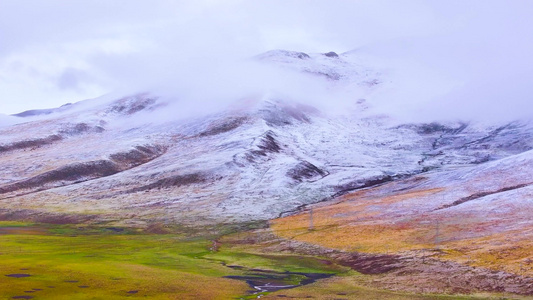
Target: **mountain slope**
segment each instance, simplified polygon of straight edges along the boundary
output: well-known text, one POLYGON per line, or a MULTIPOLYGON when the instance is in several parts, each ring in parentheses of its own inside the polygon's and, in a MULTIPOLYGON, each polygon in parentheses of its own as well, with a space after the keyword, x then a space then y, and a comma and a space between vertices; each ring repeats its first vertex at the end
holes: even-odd
POLYGON ((113 125, 113 118, 123 118, 115 113, 116 103, 96 113, 93 122, 76 123, 77 116, 68 116, 69 123, 64 123, 65 117, 32 122, 3 129, 4 142, 0 159, 2 163, 2 184, 0 194, 6 207, 40 207, 85 213, 97 211, 120 215, 139 214, 141 219, 170 219, 182 222, 234 222, 273 218, 303 205, 320 201, 354 190, 417 174, 432 169, 480 162, 479 157, 489 160, 516 152, 517 142, 527 149, 532 143, 526 123, 516 127, 520 135, 507 134, 503 130, 494 135, 492 127, 452 130, 429 132, 419 132, 420 125, 390 126, 390 120, 377 117, 331 118, 311 109, 306 111, 289 104, 270 100, 261 104, 259 109, 248 111, 231 111, 187 121, 137 124, 134 128, 113 125), (495 146, 487 147, 485 137, 491 135, 501 141, 495 146), (434 146, 444 139, 451 141, 434 146))
MULTIPOLYGON (((394 119, 366 112, 369 104, 362 100, 357 101, 349 114, 335 115, 310 106, 268 95, 251 97, 244 103, 238 103, 224 111, 191 118, 172 118, 164 113, 177 108, 172 99, 149 94, 140 94, 118 99, 100 99, 72 105, 44 116, 24 118, 25 123, 0 128, 0 205, 7 210, 34 209, 38 213, 43 211, 93 214, 126 222, 151 222, 160 221, 193 224, 265 220, 293 213, 305 205, 331 199, 357 189, 369 187, 430 171, 450 170, 458 166, 482 164, 533 149, 533 125, 528 122, 489 124, 458 122, 398 125, 394 119)), ((362 66, 348 55, 318 54, 310 55, 286 51, 273 51, 259 56, 257 60, 315 76, 333 84, 358 85, 369 91, 379 87, 383 74, 362 66)))
POLYGON ((533 232, 533 186, 532 177, 533 151, 523 153, 483 164, 458 167, 444 171, 433 171, 365 190, 350 193, 329 202, 313 206, 313 231, 308 230, 310 220, 309 210, 290 217, 274 220, 272 226, 277 234, 286 238, 336 249, 369 253, 394 254, 401 262, 428 260, 426 268, 412 267, 419 271, 407 272, 410 266, 388 274, 378 285, 382 288, 393 288, 394 283, 409 286, 408 290, 421 291, 417 286, 433 285, 423 278, 441 278, 441 282, 432 286, 435 292, 443 292, 453 287, 461 287, 461 282, 454 279, 463 276, 462 270, 438 265, 443 261, 455 261, 465 265, 491 269, 490 273, 473 275, 470 284, 486 285, 483 289, 516 292, 512 286, 519 284, 521 293, 532 294, 531 284, 526 284, 533 273, 533 264, 531 260, 533 232), (511 278, 511 273, 524 276, 523 281, 506 284, 505 280, 511 278), (497 279, 486 280, 495 276, 487 274, 499 274, 497 279))

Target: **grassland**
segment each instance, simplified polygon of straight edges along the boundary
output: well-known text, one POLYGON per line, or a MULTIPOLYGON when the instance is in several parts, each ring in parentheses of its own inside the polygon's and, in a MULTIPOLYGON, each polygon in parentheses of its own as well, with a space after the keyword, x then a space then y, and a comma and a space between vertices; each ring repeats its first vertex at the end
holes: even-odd
MULTIPOLYGON (((424 211, 416 207, 417 200, 422 205, 433 197, 439 197, 438 193, 443 189, 430 189, 383 196, 368 196, 363 192, 354 193, 343 197, 338 202, 313 208, 312 229, 310 211, 272 221, 271 226, 276 234, 284 238, 315 244, 328 248, 369 253, 398 254, 410 251, 417 251, 422 254, 426 251, 439 249, 440 259, 454 261, 474 266, 483 267, 498 271, 504 271, 525 276, 533 276, 533 245, 531 241, 533 234, 533 228, 522 228, 515 230, 502 230, 498 221, 480 217, 473 213, 465 212, 450 214, 439 214, 434 211, 424 211), (406 209, 406 213, 401 212, 402 207, 406 209)), ((520 219, 516 219, 515 223, 520 224, 520 219)))
POLYGON ((188 231, 181 228, 159 228, 159 234, 153 233, 154 227, 147 230, 89 225, 55 225, 18 222, 0 222, 0 299, 84 299, 251 299, 259 296, 251 294, 251 288, 245 281, 227 278, 263 274, 280 277, 285 285, 298 285, 306 273, 335 275, 298 288, 261 293, 263 297, 275 299, 281 297, 331 299, 486 299, 482 297, 470 296, 461 298, 439 295, 425 295, 393 292, 369 287, 365 282, 372 279, 340 265, 328 258, 269 250, 279 242, 266 234, 270 229, 255 230, 230 226, 215 235, 198 229, 188 231), (14 274, 29 275, 21 278, 6 276, 14 274))
POLYGON ((327 300, 338 299, 353 299, 376 300, 482 300, 495 299, 494 297, 479 295, 424 295, 409 293, 405 293, 381 290, 365 286, 360 279, 361 275, 352 273, 342 276, 325 279, 312 285, 300 287, 293 289, 281 291, 271 295, 267 295, 262 299, 280 299, 281 294, 282 298, 303 299, 310 298, 327 300))
MULTIPOLYGON (((209 253, 209 241, 203 239, 189 240, 179 235, 158 235, 133 232, 116 232, 116 230, 92 228, 50 227, 34 226, 23 227, 19 224, 18 230, 9 234, 0 235, 1 266, 0 289, 2 297, 9 299, 16 296, 33 296, 40 299, 115 299, 138 297, 147 297, 153 299, 226 299, 245 294, 248 288, 244 282, 236 282, 222 277, 233 271, 217 263, 199 258, 209 253), (28 278, 15 278, 4 276, 10 274, 30 274, 28 278)), ((4 228, 13 226, 15 224, 3 224, 4 228)))
MULTIPOLYGON (((227 245, 218 241, 221 236, 213 236, 205 231, 198 230, 188 231, 169 229, 172 233, 156 234, 137 229, 76 225, 53 225, 16 222, 0 222, 0 299, 25 299, 19 297, 33 297, 37 299, 128 299, 132 298, 155 299, 226 299, 257 298, 251 292, 251 288, 245 281, 225 278, 227 276, 248 276, 260 273, 272 276, 279 275, 285 285, 298 285, 305 276, 289 272, 308 273, 336 274, 347 270, 334 264, 323 264, 319 258, 274 253, 270 254, 255 252, 252 246, 249 252, 241 247, 227 245)), ((230 235, 232 241, 247 237, 243 233, 230 235)))
POLYGON ((343 197, 343 201, 330 205, 313 208, 313 227, 310 231, 311 221, 309 212, 278 219, 272 221, 272 229, 279 235, 283 237, 321 245, 329 248, 370 253, 381 253, 396 252, 408 250, 430 248, 434 247, 434 224, 420 224, 419 219, 404 219, 400 221, 391 222, 379 215, 379 211, 374 207, 398 203, 408 198, 435 193, 438 189, 375 199, 367 201, 350 201, 354 199, 359 200, 358 194, 343 197))

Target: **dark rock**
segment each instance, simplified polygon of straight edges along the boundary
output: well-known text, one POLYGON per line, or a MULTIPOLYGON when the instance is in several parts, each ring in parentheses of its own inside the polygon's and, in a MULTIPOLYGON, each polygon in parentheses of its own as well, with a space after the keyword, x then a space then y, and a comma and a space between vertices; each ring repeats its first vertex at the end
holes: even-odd
POLYGON ((166 150, 166 148, 159 146, 152 146, 149 145, 145 146, 138 146, 134 149, 127 152, 123 152, 110 155, 110 159, 118 164, 123 168, 131 168, 143 164, 152 160, 158 157, 163 154, 166 150))
POLYGON ((405 125, 405 127, 410 127, 415 130, 418 134, 427 135, 438 133, 458 133, 468 126, 466 124, 462 124, 460 127, 456 128, 450 127, 439 123, 433 122, 431 123, 422 124, 414 125, 405 125))
POLYGON ((193 184, 206 182, 208 179, 204 174, 198 173, 190 173, 192 174, 177 175, 161 179, 153 183, 136 188, 126 191, 129 193, 144 191, 154 189, 162 189, 167 188, 176 187, 193 184))
POLYGON ((279 153, 281 149, 281 148, 277 142, 274 137, 275 134, 271 131, 269 131, 262 137, 261 142, 258 146, 259 148, 265 152, 272 152, 279 153))
POLYGON ((345 185, 340 186, 336 187, 337 192, 332 198, 340 196, 354 190, 366 188, 383 184, 402 177, 398 176, 382 175, 384 176, 379 176, 365 180, 357 181, 352 182, 345 185))
POLYGON ((210 125, 206 130, 199 134, 200 137, 210 136, 217 135, 223 133, 228 132, 237 128, 243 124, 249 119, 245 117, 241 117, 239 118, 232 118, 225 120, 222 123, 216 122, 210 125))
POLYGON ((324 177, 329 174, 325 171, 320 169, 314 165, 306 161, 302 161, 294 167, 287 171, 286 175, 291 178, 299 182, 306 180, 319 179, 324 177))
POLYGON ((41 190, 85 181, 98 178, 109 176, 145 163, 157 158, 165 152, 166 148, 158 146, 139 146, 128 152, 118 153, 110 155, 110 160, 99 160, 73 164, 61 167, 24 180, 0 187, 0 194, 8 193, 20 190, 29 190, 34 189, 41 190))
POLYGON ((60 131, 61 134, 66 135, 76 135, 92 133, 101 133, 106 130, 103 127, 99 126, 90 126, 89 124, 83 123, 77 123, 79 124, 70 125, 60 131))
POLYGON ((157 98, 147 97, 147 94, 140 94, 135 96, 123 98, 117 101, 107 112, 127 115, 131 115, 148 108, 152 106, 156 103, 157 98))
POLYGON ((313 114, 318 112, 315 108, 305 105, 296 105, 280 104, 272 103, 259 111, 262 118, 266 121, 268 125, 273 126, 284 126, 293 124, 294 121, 309 123, 312 122, 308 115, 313 114))
POLYGON ((27 140, 16 142, 10 144, 0 145, 0 153, 9 151, 20 150, 30 148, 34 148, 32 149, 38 148, 42 146, 53 144, 55 142, 62 140, 63 138, 59 135, 54 134, 44 138, 35 139, 27 140))
POLYGON ((33 189, 37 188, 40 190, 46 189, 44 185, 51 183, 69 181, 77 181, 82 180, 84 181, 90 178, 97 178, 112 175, 118 173, 120 170, 116 164, 107 160, 99 160, 97 161, 93 161, 69 165, 38 175, 29 179, 10 184, 0 188, 0 194, 3 194, 24 189, 33 189))
POLYGON ((338 54, 332 51, 331 52, 325 53, 323 54, 328 57, 337 58, 338 56, 338 54))
POLYGON ((244 156, 247 161, 252 162, 256 162, 261 160, 266 157, 272 153, 278 153, 282 150, 275 138, 275 133, 269 130, 265 134, 260 137, 258 137, 259 141, 256 146, 256 149, 250 150, 244 156))
POLYGON ((443 206, 437 209, 438 210, 448 208, 462 204, 466 202, 474 200, 490 195, 504 192, 517 189, 523 188, 532 185, 533 183, 524 183, 526 184, 521 184, 502 188, 497 190, 492 191, 482 192, 476 193, 466 197, 459 199, 455 201, 450 204, 443 205, 443 206))
POLYGON ((311 57, 307 54, 302 52, 298 52, 300 53, 297 53, 297 57, 301 59, 306 59, 311 57))

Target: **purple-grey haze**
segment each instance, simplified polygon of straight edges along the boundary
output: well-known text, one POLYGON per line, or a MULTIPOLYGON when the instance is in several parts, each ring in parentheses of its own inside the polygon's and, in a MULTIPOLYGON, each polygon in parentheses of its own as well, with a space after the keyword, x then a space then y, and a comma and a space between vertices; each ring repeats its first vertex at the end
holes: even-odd
POLYGON ((273 48, 310 52, 335 51, 339 53, 355 49, 379 67, 392 70, 392 87, 367 100, 381 110, 405 118, 502 118, 530 117, 533 73, 532 67, 533 37, 530 33, 533 21, 528 15, 533 9, 533 1, 510 1, 418 1, 414 0, 318 1, 250 1, 238 0, 216 1, 173 1, 93 0, 89 1, 33 0, 2 0, 0 4, 0 113, 9 114, 28 109, 52 107, 114 92, 127 94, 146 90, 176 98, 191 111, 203 106, 219 107, 247 94, 277 90, 303 102, 314 94, 313 103, 324 101, 333 106, 343 106, 346 97, 329 98, 325 90, 306 90, 306 83, 295 79, 284 85, 271 71, 253 66, 245 59, 273 48))

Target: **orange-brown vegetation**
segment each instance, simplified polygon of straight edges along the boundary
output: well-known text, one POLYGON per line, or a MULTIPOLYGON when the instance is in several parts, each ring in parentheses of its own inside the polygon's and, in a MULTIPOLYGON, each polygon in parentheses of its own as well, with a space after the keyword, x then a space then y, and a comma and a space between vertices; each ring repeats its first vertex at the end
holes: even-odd
MULTIPOLYGON (((341 250, 371 253, 401 253, 406 251, 439 249, 439 258, 482 267, 528 276, 533 276, 533 228, 525 228, 509 226, 502 229, 501 222, 521 224, 519 219, 514 220, 512 215, 503 221, 485 218, 472 211, 462 211, 446 214, 433 210, 416 210, 416 205, 440 196, 441 188, 427 189, 382 196, 372 190, 362 191, 343 196, 334 203, 318 205, 312 208, 312 217, 309 209, 299 214, 271 221, 271 226, 274 232, 281 237, 341 250)), ((425 251, 417 251, 418 255, 424 255, 425 251)))
POLYGON ((440 188, 431 190, 419 191, 379 198, 367 198, 360 192, 355 194, 343 196, 340 201, 332 205, 313 208, 312 227, 311 231, 311 219, 309 211, 296 215, 274 220, 271 224, 274 231, 279 235, 285 238, 293 238, 301 241, 318 244, 330 248, 373 253, 383 253, 426 248, 431 247, 431 236, 433 228, 433 224, 421 224, 422 220, 386 220, 382 218, 382 213, 375 208, 379 206, 400 202, 406 199, 422 195, 429 195, 440 191, 440 188))

